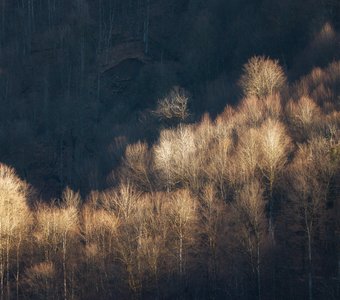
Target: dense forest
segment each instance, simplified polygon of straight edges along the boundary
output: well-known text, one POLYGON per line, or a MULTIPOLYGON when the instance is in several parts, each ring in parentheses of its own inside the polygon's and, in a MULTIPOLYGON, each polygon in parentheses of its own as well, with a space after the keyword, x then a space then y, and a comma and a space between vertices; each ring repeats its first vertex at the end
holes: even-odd
POLYGON ((223 299, 248 300, 283 299, 340 299, 340 0, 78 0, 1 0, 0 6, 0 299, 223 299))

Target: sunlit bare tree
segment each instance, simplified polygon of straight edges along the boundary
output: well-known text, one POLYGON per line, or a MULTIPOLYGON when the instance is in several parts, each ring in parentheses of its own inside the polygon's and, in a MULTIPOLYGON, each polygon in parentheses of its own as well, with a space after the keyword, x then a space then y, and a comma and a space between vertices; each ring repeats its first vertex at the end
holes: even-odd
POLYGON ((236 200, 234 207, 240 222, 240 232, 238 237, 246 252, 250 260, 250 264, 257 279, 257 285, 258 299, 261 299, 262 295, 261 286, 262 252, 267 231, 265 212, 265 202, 263 196, 263 190, 258 180, 253 180, 243 186, 241 190, 237 193, 236 200))
POLYGON ((263 98, 265 97, 281 91, 284 86, 286 82, 286 77, 284 72, 278 61, 262 56, 254 56, 244 65, 243 70, 243 74, 240 80, 240 85, 242 88, 245 96, 255 96, 259 98, 263 98))
POLYGON ((127 178, 138 188, 142 190, 151 191, 153 190, 152 173, 152 161, 151 154, 146 143, 137 142, 138 143, 127 146, 125 153, 125 157, 123 161, 122 179, 127 178))
POLYGON ((313 278, 315 234, 325 220, 327 208, 328 195, 330 191, 332 178, 339 168, 339 164, 332 159, 331 150, 331 143, 327 140, 323 138, 314 138, 306 144, 300 146, 294 160, 289 169, 289 177, 287 189, 292 203, 292 214, 298 220, 298 224, 302 227, 306 237, 307 258, 308 264, 307 272, 308 282, 308 294, 310 300, 314 298, 313 278))
POLYGON ((27 204, 28 198, 29 188, 28 184, 21 180, 17 175, 14 169, 4 164, 0 163, 0 287, 1 299, 3 299, 5 291, 9 300, 10 296, 10 274, 12 265, 11 262, 13 258, 16 262, 16 280, 17 294, 20 273, 19 268, 20 251, 23 243, 27 237, 25 236, 29 233, 31 221, 31 214, 27 204))
POLYGON ((183 89, 179 87, 174 87, 165 97, 159 100, 156 110, 154 112, 159 118, 164 119, 177 119, 183 121, 189 116, 188 105, 189 97, 187 92, 183 89))
POLYGON ((278 121, 268 119, 261 127, 259 130, 259 151, 258 164, 267 182, 268 194, 269 220, 269 229, 273 242, 274 240, 274 234, 275 230, 274 221, 274 201, 273 194, 275 185, 287 162, 289 154, 292 149, 292 142, 290 137, 288 134, 284 125, 278 121))
POLYGON ((75 245, 77 246, 79 231, 79 218, 78 201, 80 198, 78 194, 67 189, 63 196, 64 202, 61 207, 41 205, 38 208, 36 217, 37 219, 37 226, 36 239, 39 246, 44 250, 46 262, 50 262, 57 258, 62 265, 63 277, 63 295, 64 299, 68 299, 69 292, 68 288, 69 276, 68 271, 72 261, 71 254, 75 249, 75 245))
POLYGON ((183 189, 177 191, 172 194, 172 198, 171 202, 168 202, 167 213, 168 220, 170 229, 174 237, 174 244, 175 256, 177 263, 177 269, 181 280, 186 272, 186 267, 188 251, 188 247, 194 242, 192 232, 194 225, 197 220, 197 200, 193 198, 193 197, 188 190, 183 189))

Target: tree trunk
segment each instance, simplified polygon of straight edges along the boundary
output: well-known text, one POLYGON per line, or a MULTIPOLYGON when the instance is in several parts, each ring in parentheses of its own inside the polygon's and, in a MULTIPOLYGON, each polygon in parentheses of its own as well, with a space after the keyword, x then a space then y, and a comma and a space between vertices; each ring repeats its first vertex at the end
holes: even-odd
POLYGON ((308 290, 309 300, 311 300, 313 299, 313 295, 312 288, 313 290, 312 272, 312 253, 311 240, 311 236, 310 229, 307 229, 308 243, 308 290))
POLYGON ((257 268, 256 266, 257 274, 257 281, 258 295, 258 299, 261 300, 261 275, 260 262, 261 264, 260 257, 260 244, 258 240, 257 245, 257 268))
POLYGON ((63 242, 63 282, 64 296, 64 300, 67 300, 67 278, 66 261, 66 241, 67 243, 65 234, 64 233, 63 242))
POLYGON ((274 246, 275 242, 274 224, 273 215, 273 211, 274 207, 273 198, 273 190, 274 176, 272 175, 270 175, 269 184, 269 231, 271 239, 271 241, 273 244, 274 246))
POLYGON ((4 298, 4 264, 3 251, 4 250, 0 249, 1 253, 0 251, 0 284, 1 296, 1 300, 5 299, 4 298))
POLYGON ((183 271, 183 235, 184 234, 180 233, 179 246, 179 270, 181 279, 182 279, 183 271))
POLYGON ((21 233, 19 239, 17 246, 16 253, 16 299, 19 300, 19 287, 20 269, 20 260, 19 262, 21 239, 22 241, 21 233))
POLYGON ((10 299, 10 248, 9 250, 10 244, 10 240, 9 233, 6 242, 6 283, 7 295, 7 299, 10 299))

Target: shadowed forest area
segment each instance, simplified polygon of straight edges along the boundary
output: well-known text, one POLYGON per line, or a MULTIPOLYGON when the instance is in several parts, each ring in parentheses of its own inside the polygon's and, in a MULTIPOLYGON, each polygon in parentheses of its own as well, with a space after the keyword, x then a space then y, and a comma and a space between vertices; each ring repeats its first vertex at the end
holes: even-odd
POLYGON ((0 8, 0 299, 223 299, 248 300, 283 299, 340 299, 340 2, 336 0, 96 0, 31 0, 17 1, 1 0, 0 8))

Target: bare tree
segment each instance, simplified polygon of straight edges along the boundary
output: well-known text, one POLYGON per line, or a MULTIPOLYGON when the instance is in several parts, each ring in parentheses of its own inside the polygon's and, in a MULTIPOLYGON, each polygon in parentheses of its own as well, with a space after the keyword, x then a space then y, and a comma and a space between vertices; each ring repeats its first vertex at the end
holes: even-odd
POLYGON ((167 203, 167 214, 169 225, 170 230, 174 237, 174 247, 176 255, 177 267, 178 272, 181 280, 182 280, 186 272, 186 266, 188 249, 189 245, 193 243, 191 231, 193 229, 197 219, 197 204, 195 200, 188 190, 179 190, 172 194, 172 201, 167 203))
POLYGON ((244 128, 242 132, 240 132, 240 139, 238 147, 236 150, 235 164, 237 165, 230 179, 235 185, 239 185, 243 183, 256 176, 258 168, 259 158, 259 147, 260 141, 259 130, 256 128, 244 128))
POLYGON ((277 60, 273 60, 269 58, 262 56, 254 56, 244 65, 243 70, 244 72, 240 80, 240 85, 242 89, 245 96, 255 96, 259 98, 263 98, 265 97, 281 91, 284 86, 286 82, 286 77, 282 68, 277 60))
POLYGON ((12 168, 0 163, 0 281, 1 299, 3 299, 5 290, 8 298, 10 298, 10 279, 11 257, 15 256, 16 262, 16 277, 17 297, 18 295, 19 274, 20 276, 19 266, 20 252, 23 242, 26 238, 26 236, 30 229, 31 218, 31 214, 27 204, 28 198, 29 188, 28 184, 20 179, 16 174, 15 170, 12 168), (6 280, 6 290, 4 285, 6 280))
POLYGON ((207 175, 210 181, 214 183, 223 199, 227 196, 228 186, 230 186, 230 170, 232 167, 232 161, 233 157, 231 153, 234 149, 231 137, 225 137, 222 139, 217 139, 212 143, 208 143, 209 147, 207 152, 205 152, 205 155, 208 159, 205 161, 207 165, 203 168, 207 175))
POLYGON ((277 120, 281 120, 283 116, 283 112, 282 101, 281 97, 279 93, 275 93, 268 96, 263 100, 265 109, 266 117, 269 118, 277 120))
POLYGON ((169 195, 162 193, 158 193, 152 194, 145 195, 139 204, 139 219, 141 222, 142 228, 138 231, 141 233, 138 238, 138 254, 142 263, 144 263, 144 272, 143 274, 144 280, 152 282, 147 282, 156 292, 158 297, 160 297, 160 291, 159 280, 163 272, 165 272, 168 264, 166 260, 169 255, 169 247, 168 243, 169 239, 169 227, 167 221, 167 211, 163 209, 163 203, 169 195))
POLYGON ((61 257, 63 276, 63 298, 66 300, 69 294, 68 287, 68 266, 71 262, 71 257, 68 255, 75 249, 74 245, 76 245, 77 240, 77 236, 79 233, 79 221, 78 208, 73 205, 75 203, 74 199, 69 203, 65 203, 61 208, 57 207, 51 207, 40 205, 37 211, 37 232, 36 236, 38 245, 44 249, 46 262, 50 262, 53 257, 58 257, 61 253, 61 257))
POLYGON ((155 169, 159 173, 161 180, 163 180, 168 190, 177 185, 181 185, 188 186, 193 189, 198 189, 200 185, 200 178, 202 171, 202 160, 201 160, 203 152, 201 152, 198 145, 203 141, 197 139, 193 126, 185 125, 180 125, 179 127, 173 130, 164 130, 161 132, 159 142, 154 147, 154 157, 155 169))
POLYGON ((123 161, 123 168, 122 172, 124 177, 131 181, 136 187, 142 190, 149 191, 153 191, 153 184, 151 176, 152 174, 152 161, 151 154, 146 143, 137 142, 136 144, 128 145, 125 152, 125 157, 123 161))
MULTIPOLYGON (((167 248, 166 241, 167 243, 168 229, 167 218, 165 214, 162 210, 162 204, 168 196, 162 193, 160 195, 154 194, 146 194, 137 199, 132 204, 134 208, 127 214, 120 213, 120 222, 114 242, 115 253, 118 258, 119 264, 122 268, 125 279, 133 297, 137 298, 141 296, 142 291, 151 286, 156 291, 158 297, 160 292, 159 285, 159 278, 162 267, 165 263, 167 248)), ((125 205, 119 209, 127 209, 125 205)))
POLYGON ((141 195, 141 192, 137 191, 134 186, 130 183, 124 183, 119 185, 119 187, 115 189, 111 189, 104 191, 101 197, 102 199, 102 207, 108 211, 115 212, 116 216, 123 220, 127 220, 135 214, 137 209, 136 205, 141 195))
POLYGON ((99 291, 106 297, 112 297, 110 289, 108 285, 113 276, 111 271, 116 257, 115 246, 115 242, 118 232, 119 224, 120 226, 119 220, 114 211, 110 211, 99 204, 89 203, 82 208, 82 218, 81 227, 82 237, 85 244, 83 250, 83 257, 80 258, 85 267, 85 272, 83 288, 84 295, 94 298, 99 291), (87 285, 91 285, 91 288, 87 289, 87 285))
POLYGON ((292 148, 292 143, 284 125, 278 121, 274 121, 269 118, 261 127, 259 130, 259 148, 260 154, 258 160, 258 164, 268 184, 268 193, 269 221, 269 230, 273 241, 275 241, 274 234, 275 231, 274 226, 274 202, 273 193, 275 184, 287 162, 288 155, 292 148))
POLYGON ((143 223, 144 216, 140 214, 140 210, 143 205, 141 201, 141 193, 136 191, 136 189, 129 183, 121 184, 118 188, 105 191, 102 196, 102 207, 107 211, 114 215, 117 220, 118 224, 114 233, 112 246, 117 260, 124 273, 124 277, 128 286, 134 297, 139 297, 143 286, 143 263, 140 254, 140 239, 143 233, 144 224, 143 223))
POLYGON ((255 127, 261 125, 263 121, 264 121, 266 116, 265 113, 265 107, 263 101, 258 98, 255 96, 250 96, 246 98, 242 100, 242 101, 238 107, 238 123, 240 123, 251 127, 255 127))
POLYGON ((332 161, 331 154, 331 144, 326 139, 320 138, 311 139, 308 144, 301 145, 289 169, 290 178, 288 190, 292 204, 293 213, 306 235, 307 241, 307 253, 308 267, 307 271, 308 283, 308 291, 309 299, 312 300, 314 295, 313 283, 314 247, 316 229, 321 227, 322 219, 326 215, 327 203, 327 199, 330 189, 330 183, 332 177, 339 166, 332 161))
POLYGON ((287 114, 289 118, 290 127, 295 134, 297 139, 298 138, 304 141, 314 136, 320 132, 323 126, 323 115, 320 107, 316 104, 314 100, 306 96, 302 96, 296 103, 292 100, 289 101, 286 107, 287 114))
POLYGON ((162 99, 159 100, 156 110, 154 111, 155 115, 162 119, 177 119, 183 122, 189 115, 188 108, 188 104, 189 98, 188 94, 185 90, 181 88, 176 86, 162 99))
POLYGON ((249 257, 252 268, 257 278, 257 285, 258 299, 261 299, 261 275, 262 255, 261 250, 262 250, 267 230, 266 227, 265 206, 265 202, 263 196, 263 190, 258 180, 254 180, 249 183, 246 183, 242 189, 237 193, 236 200, 234 207, 240 222, 241 227, 239 237, 240 241, 249 257))
POLYGON ((201 195, 198 209, 199 213, 199 229, 202 236, 202 245, 200 251, 204 254, 202 259, 204 260, 207 266, 209 278, 209 284, 211 284, 215 293, 218 279, 218 274, 220 270, 219 261, 222 247, 223 249, 222 241, 225 237, 226 223, 226 205, 224 201, 218 197, 218 194, 216 189, 212 184, 205 186, 201 195))

